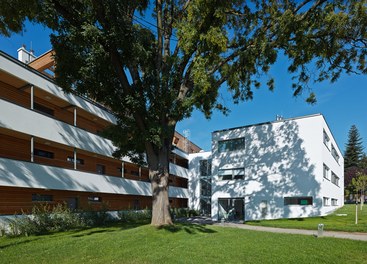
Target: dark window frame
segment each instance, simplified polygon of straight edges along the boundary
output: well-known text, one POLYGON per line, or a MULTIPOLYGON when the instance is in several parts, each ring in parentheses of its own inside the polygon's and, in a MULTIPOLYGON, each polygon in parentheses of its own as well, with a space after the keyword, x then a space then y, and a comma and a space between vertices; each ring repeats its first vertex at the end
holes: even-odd
POLYGON ((54 159, 54 153, 49 151, 44 150, 36 148, 33 151, 33 155, 36 156, 44 158, 53 159, 54 159))
POLYGON ((106 166, 102 164, 96 164, 96 173, 101 175, 105 175, 106 173, 106 166))
POLYGON ((88 196, 88 202, 99 203, 103 202, 102 201, 102 197, 100 196, 88 196))
POLYGON ((245 149, 245 137, 239 137, 241 138, 236 138, 224 140, 219 140, 218 143, 218 152, 221 153, 226 152, 237 151, 245 149))
POLYGON ((32 202, 52 202, 53 200, 53 195, 45 194, 40 194, 34 193, 36 194, 32 194, 32 202))
POLYGON ((289 197, 284 197, 284 206, 295 205, 307 206, 310 205, 312 206, 313 204, 313 197, 311 196, 293 196, 289 197))
MULTIPOLYGON (((77 164, 82 165, 84 165, 84 159, 77 158, 76 160, 77 164)), ((67 159, 68 162, 74 163, 74 157, 70 156, 68 156, 67 159)))

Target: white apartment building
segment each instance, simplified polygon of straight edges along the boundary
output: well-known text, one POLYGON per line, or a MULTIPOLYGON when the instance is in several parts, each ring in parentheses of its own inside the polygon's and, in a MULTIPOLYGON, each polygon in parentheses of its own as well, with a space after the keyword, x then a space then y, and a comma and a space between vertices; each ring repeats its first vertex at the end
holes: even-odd
POLYGON ((223 219, 234 220, 250 220, 305 217, 325 215, 344 205, 344 176, 343 157, 324 118, 321 114, 317 114, 298 118, 284 119, 270 122, 212 132, 212 152, 190 154, 189 202, 190 206, 210 215, 214 221, 223 219))

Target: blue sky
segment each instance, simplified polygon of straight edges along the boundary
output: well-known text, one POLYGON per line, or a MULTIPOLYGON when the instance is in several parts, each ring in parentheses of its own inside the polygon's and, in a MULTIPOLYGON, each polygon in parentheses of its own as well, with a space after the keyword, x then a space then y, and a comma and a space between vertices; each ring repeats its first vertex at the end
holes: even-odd
MULTIPOLYGON (((272 93, 264 86, 254 92, 254 101, 243 102, 234 106, 229 99, 228 94, 223 93, 224 104, 232 110, 228 117, 214 110, 211 120, 207 120, 201 112, 195 111, 190 118, 181 122, 177 125, 177 131, 182 134, 184 130, 190 130, 190 139, 205 150, 211 150, 211 132, 222 129, 275 120, 276 115, 281 115, 285 118, 301 116, 318 113, 323 114, 343 154, 346 145, 349 128, 355 123, 363 140, 363 144, 367 152, 367 107, 363 104, 367 104, 367 76, 355 75, 344 75, 335 83, 326 82, 310 85, 317 96, 318 102, 314 105, 310 105, 305 102, 306 94, 296 98, 292 96, 291 81, 286 69, 286 61, 280 59, 277 64, 273 66, 270 73, 275 79, 275 89, 272 93)), ((52 48, 49 39, 49 31, 42 26, 27 23, 25 32, 21 34, 13 34, 10 38, 0 37, 0 50, 1 50, 17 58, 17 49, 24 43, 29 50, 31 46, 36 55, 40 55, 52 48)))

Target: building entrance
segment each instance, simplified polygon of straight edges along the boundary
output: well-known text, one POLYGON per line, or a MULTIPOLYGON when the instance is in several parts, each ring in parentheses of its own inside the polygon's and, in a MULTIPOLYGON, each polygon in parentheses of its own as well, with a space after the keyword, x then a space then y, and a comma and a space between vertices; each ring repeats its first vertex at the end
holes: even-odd
POLYGON ((227 221, 235 221, 244 220, 244 199, 242 198, 219 198, 218 201, 218 220, 222 220, 223 219, 227 221))

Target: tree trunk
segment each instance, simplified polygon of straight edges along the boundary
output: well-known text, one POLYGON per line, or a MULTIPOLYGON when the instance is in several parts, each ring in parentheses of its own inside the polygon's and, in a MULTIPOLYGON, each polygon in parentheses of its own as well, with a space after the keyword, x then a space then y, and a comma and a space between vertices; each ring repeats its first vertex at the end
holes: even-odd
POLYGON ((149 175, 151 180, 152 194, 152 214, 151 225, 156 226, 169 225, 173 224, 170 213, 169 194, 169 185, 168 187, 169 179, 169 153, 170 147, 162 147, 162 149, 158 155, 158 157, 152 158, 147 159, 151 161, 149 165, 149 175))

